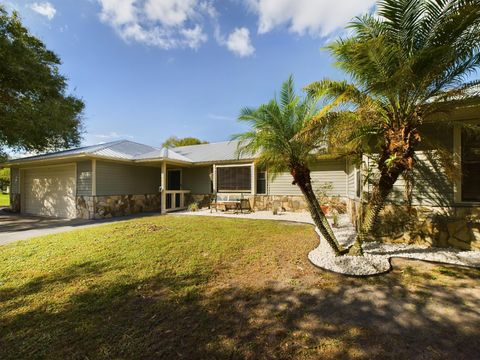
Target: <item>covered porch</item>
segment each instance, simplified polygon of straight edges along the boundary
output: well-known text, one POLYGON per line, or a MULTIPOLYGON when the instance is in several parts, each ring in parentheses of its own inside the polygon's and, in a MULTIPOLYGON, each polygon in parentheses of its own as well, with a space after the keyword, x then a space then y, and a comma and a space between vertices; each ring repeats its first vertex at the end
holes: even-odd
POLYGON ((191 193, 191 189, 187 187, 189 183, 184 184, 184 173, 187 168, 186 166, 175 163, 170 163, 164 160, 160 165, 161 170, 160 179, 161 209, 162 214, 186 209, 188 205, 186 200, 188 195, 191 193))

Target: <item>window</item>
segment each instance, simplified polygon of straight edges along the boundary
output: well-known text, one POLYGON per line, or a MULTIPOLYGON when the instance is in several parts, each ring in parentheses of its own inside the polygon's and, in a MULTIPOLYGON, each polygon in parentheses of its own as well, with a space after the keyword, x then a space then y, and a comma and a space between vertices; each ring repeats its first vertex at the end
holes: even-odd
POLYGON ((245 192, 251 192, 251 166, 233 166, 231 167, 217 167, 217 191, 232 192, 238 191, 245 192))
POLYGON ((180 190, 181 188, 181 170, 168 170, 167 173, 167 190, 180 190))
POLYGON ((355 177, 356 181, 355 187, 356 191, 356 197, 359 198, 361 197, 361 188, 362 186, 361 173, 360 169, 356 169, 355 177))
POLYGON ((462 201, 476 202, 480 202, 480 125, 478 131, 466 130, 462 130, 461 139, 461 162, 462 172, 461 193, 462 201))
POLYGON ((257 173, 256 186, 257 194, 266 194, 266 171, 258 168, 257 173))

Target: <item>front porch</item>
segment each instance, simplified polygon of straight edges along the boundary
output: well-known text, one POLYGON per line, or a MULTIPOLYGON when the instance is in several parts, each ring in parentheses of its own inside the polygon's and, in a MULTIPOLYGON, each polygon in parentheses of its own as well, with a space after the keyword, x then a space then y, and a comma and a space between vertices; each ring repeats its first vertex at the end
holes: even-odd
POLYGON ((164 161, 160 164, 161 169, 160 188, 159 187, 161 198, 161 214, 177 211, 184 210, 188 207, 188 205, 186 197, 191 193, 191 189, 186 189, 184 183, 184 172, 187 167, 178 165, 174 163, 168 163, 164 161))

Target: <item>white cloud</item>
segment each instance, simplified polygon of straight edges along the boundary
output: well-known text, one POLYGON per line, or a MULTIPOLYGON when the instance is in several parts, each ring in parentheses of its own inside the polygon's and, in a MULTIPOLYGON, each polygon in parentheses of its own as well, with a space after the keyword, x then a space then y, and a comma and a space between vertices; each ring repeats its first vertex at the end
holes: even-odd
POLYGON ((145 7, 146 14, 150 20, 158 21, 167 26, 177 26, 181 25, 190 17, 195 13, 196 0, 147 0, 145 7))
POLYGON ((353 17, 366 12, 375 4, 376 0, 266 0, 245 0, 248 7, 258 14, 259 19, 258 28, 258 32, 262 34, 270 31, 279 26, 287 26, 291 32, 297 33, 301 35, 308 33, 313 36, 320 36, 325 37, 337 30, 343 28, 353 17))
POLYGON ((54 6, 49 2, 45 2, 39 3, 40 2, 36 2, 32 4, 31 4, 30 8, 37 13, 46 17, 50 20, 52 20, 56 13, 56 10, 54 6))
POLYGON ((123 138, 133 139, 133 136, 127 135, 123 135, 116 132, 111 132, 107 134, 99 134, 93 135, 95 138, 107 140, 123 138))
POLYGON ((254 54, 255 50, 251 43, 249 30, 244 27, 240 28, 235 28, 233 32, 228 36, 225 43, 226 47, 235 54, 240 57, 246 57, 250 56, 254 54))
POLYGON ((208 36, 204 33, 202 27, 198 25, 197 25, 193 28, 187 28, 181 29, 180 33, 183 35, 185 44, 189 47, 195 49, 199 48, 201 44, 207 41, 208 40, 208 36))
POLYGON ((214 6, 207 0, 98 0, 101 7, 100 17, 102 21, 112 26, 119 35, 126 41, 133 41, 166 49, 186 47, 196 49, 209 39, 203 29, 204 16, 209 16, 214 6))

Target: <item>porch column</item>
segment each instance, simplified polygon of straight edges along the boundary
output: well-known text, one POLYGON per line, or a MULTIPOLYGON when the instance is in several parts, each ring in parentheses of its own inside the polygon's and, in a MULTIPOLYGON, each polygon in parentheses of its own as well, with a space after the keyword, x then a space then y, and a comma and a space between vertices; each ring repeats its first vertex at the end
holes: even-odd
POLYGON ((212 177, 213 189, 213 193, 217 193, 217 168, 215 164, 213 164, 213 172, 212 177))
POLYGON ((96 164, 96 159, 92 159, 92 196, 96 196, 97 194, 97 183, 96 168, 97 162, 96 164))
MULTIPOLYGON (((457 124, 455 124, 453 130, 453 161, 456 167, 460 173, 462 172, 461 165, 461 127, 457 124)), ((461 176, 460 177, 456 177, 453 183, 454 201, 458 203, 462 201, 461 176)))
POLYGON ((165 214, 166 212, 166 167, 166 163, 164 160, 161 165, 161 214, 165 214))
POLYGON ((256 186, 256 168, 255 163, 252 163, 251 166, 251 195, 255 195, 257 191, 256 186))

